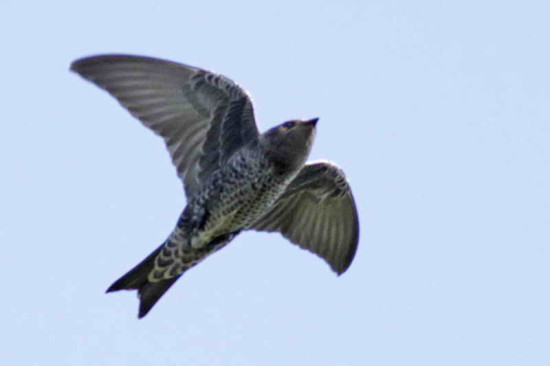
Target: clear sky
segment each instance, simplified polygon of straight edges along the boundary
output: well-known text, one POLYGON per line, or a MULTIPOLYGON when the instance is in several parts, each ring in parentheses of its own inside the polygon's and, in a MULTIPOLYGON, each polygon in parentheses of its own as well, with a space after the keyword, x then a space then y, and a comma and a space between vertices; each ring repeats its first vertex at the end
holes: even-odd
POLYGON ((4 0, 0 7, 2 126, 0 137, 0 273, 3 279, 0 309, 0 361, 6 365, 328 365, 550 365, 550 30, 548 1, 259 1, 60 1, 28 2, 4 0), (136 318, 138 304, 134 292, 103 294, 108 286, 162 242, 172 229, 185 203, 182 188, 161 140, 139 124, 108 95, 67 70, 73 58, 105 52, 121 52, 161 57, 217 71, 235 80, 252 94, 261 130, 288 119, 321 117, 311 159, 328 158, 341 166, 350 178, 360 213, 361 237, 357 255, 349 271, 337 278, 322 261, 274 234, 248 233, 186 274, 143 321, 136 318))

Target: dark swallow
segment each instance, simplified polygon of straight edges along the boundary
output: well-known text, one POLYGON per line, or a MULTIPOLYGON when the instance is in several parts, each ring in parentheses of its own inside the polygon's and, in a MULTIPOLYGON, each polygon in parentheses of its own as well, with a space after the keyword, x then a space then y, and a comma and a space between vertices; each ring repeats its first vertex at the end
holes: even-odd
POLYGON ((146 126, 163 138, 184 187, 187 203, 174 229, 162 245, 126 274, 110 286, 107 292, 122 290, 137 290, 140 298, 139 317, 145 316, 159 299, 184 272, 227 244, 243 230, 279 232, 293 243, 323 258, 337 274, 343 273, 351 264, 358 244, 359 228, 357 213, 351 190, 342 171, 329 161, 306 162, 314 139, 318 119, 287 121, 260 134, 256 125, 252 102, 247 92, 227 78, 195 67, 153 58, 123 55, 104 55, 80 59, 71 64, 71 70, 109 92, 125 108, 146 126))

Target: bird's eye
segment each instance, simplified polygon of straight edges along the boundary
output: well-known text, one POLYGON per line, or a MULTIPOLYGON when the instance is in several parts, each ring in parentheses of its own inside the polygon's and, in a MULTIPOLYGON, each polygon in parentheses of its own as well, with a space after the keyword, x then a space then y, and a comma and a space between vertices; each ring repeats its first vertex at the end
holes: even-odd
POLYGON ((292 127, 297 123, 291 121, 290 122, 286 122, 282 124, 283 129, 288 129, 292 127))

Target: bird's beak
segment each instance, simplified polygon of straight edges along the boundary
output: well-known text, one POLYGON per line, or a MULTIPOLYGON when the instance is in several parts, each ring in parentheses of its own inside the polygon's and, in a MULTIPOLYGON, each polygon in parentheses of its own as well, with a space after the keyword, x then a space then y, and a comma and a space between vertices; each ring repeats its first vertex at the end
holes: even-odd
POLYGON ((319 119, 320 118, 314 118, 304 122, 304 124, 311 125, 313 127, 315 127, 319 119))

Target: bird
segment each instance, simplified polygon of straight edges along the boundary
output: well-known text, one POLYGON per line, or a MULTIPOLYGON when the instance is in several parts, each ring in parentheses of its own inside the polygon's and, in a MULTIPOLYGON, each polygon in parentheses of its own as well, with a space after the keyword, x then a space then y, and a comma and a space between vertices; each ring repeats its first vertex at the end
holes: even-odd
POLYGON ((225 76, 193 66, 152 57, 120 54, 106 54, 80 58, 71 63, 70 70, 108 92, 133 116, 163 139, 184 189, 186 204, 173 230, 157 249, 110 286, 106 291, 137 290, 139 302, 138 318, 143 318, 164 294, 185 272, 228 244, 241 232, 247 230, 277 232, 294 244, 319 256, 339 275, 346 271, 354 258, 359 240, 359 223, 356 205, 346 176, 338 166, 327 160, 306 162, 315 137, 318 118, 289 120, 260 134, 255 120, 252 100, 247 91, 225 76))

